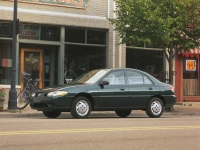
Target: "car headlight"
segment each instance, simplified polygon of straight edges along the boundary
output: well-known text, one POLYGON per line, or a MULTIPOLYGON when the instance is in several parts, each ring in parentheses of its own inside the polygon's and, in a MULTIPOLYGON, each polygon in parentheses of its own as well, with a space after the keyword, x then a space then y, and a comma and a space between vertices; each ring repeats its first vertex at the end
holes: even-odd
POLYGON ((31 96, 31 97, 35 97, 36 95, 36 93, 32 93, 31 96))
POLYGON ((48 97, 59 96, 63 96, 67 94, 69 94, 65 91, 53 91, 55 92, 51 92, 47 94, 48 97))

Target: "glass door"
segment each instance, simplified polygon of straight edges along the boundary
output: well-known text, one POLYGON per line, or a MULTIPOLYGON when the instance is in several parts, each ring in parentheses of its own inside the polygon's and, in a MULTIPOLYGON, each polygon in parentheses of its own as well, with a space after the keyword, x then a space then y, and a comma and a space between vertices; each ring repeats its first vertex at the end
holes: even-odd
POLYGON ((22 89, 23 89, 26 82, 23 81, 25 81, 23 77, 23 73, 24 71, 30 74, 31 74, 31 78, 34 80, 35 79, 40 79, 39 86, 39 88, 42 88, 43 85, 41 84, 43 83, 42 78, 43 66, 42 53, 42 49, 21 49, 21 67, 20 78, 21 76, 20 84, 22 89))

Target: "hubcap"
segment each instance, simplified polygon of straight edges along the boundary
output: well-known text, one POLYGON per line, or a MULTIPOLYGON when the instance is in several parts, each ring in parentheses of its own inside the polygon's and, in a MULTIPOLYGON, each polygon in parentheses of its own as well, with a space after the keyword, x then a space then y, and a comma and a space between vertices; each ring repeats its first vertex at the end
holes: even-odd
POLYGON ((151 105, 151 110, 154 115, 159 115, 160 114, 162 110, 162 106, 160 102, 156 100, 157 101, 154 101, 151 105))
POLYGON ((76 105, 76 111, 80 116, 84 116, 88 114, 89 110, 89 104, 84 100, 80 100, 76 105))

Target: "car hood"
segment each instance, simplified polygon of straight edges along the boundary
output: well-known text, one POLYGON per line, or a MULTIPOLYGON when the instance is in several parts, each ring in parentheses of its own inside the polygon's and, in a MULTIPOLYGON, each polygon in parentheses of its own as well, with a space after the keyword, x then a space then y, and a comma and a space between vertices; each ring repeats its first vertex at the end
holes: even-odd
POLYGON ((81 86, 90 85, 88 84, 70 84, 66 85, 67 84, 63 85, 58 85, 47 88, 41 89, 36 91, 39 93, 45 93, 54 91, 59 90, 65 89, 64 90, 68 88, 73 87, 81 86))

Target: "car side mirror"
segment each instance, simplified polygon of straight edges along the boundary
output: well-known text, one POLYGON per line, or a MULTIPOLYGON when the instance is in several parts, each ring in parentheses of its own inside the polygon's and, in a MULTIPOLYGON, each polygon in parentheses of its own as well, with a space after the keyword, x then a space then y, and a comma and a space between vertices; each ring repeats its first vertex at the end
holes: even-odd
POLYGON ((99 85, 109 85, 109 82, 105 80, 103 80, 99 82, 99 85))

